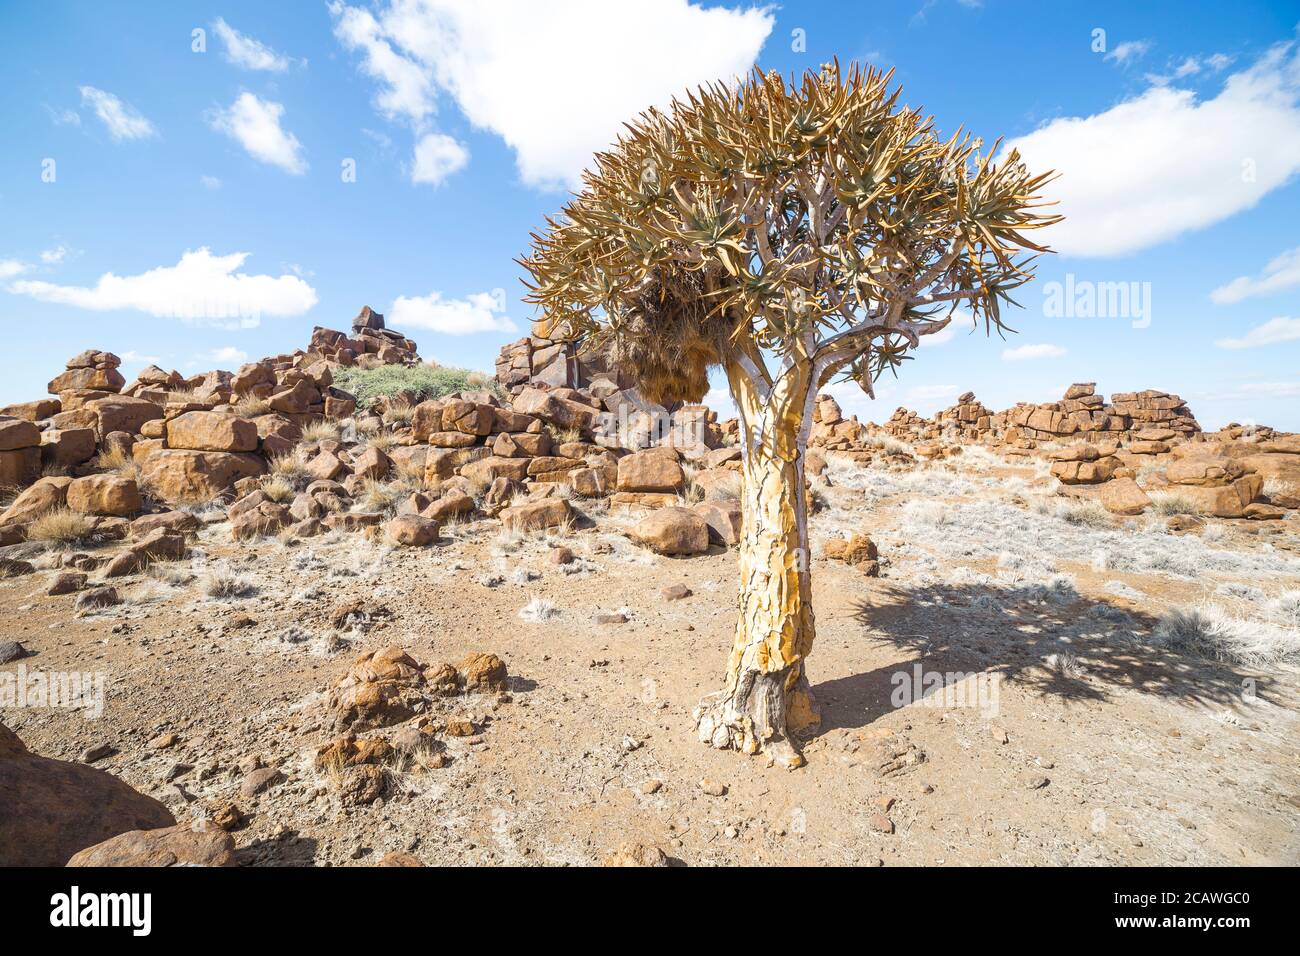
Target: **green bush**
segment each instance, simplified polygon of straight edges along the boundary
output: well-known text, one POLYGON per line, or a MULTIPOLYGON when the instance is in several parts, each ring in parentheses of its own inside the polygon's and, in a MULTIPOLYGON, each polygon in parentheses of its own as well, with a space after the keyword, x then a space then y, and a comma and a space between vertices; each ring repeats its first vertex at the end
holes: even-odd
POLYGON ((368 408, 378 399, 409 391, 416 395, 416 401, 437 399, 458 391, 487 390, 499 394, 499 387, 491 377, 482 372, 459 368, 426 365, 408 366, 392 364, 372 369, 344 368, 335 371, 334 384, 357 398, 359 408, 368 408))

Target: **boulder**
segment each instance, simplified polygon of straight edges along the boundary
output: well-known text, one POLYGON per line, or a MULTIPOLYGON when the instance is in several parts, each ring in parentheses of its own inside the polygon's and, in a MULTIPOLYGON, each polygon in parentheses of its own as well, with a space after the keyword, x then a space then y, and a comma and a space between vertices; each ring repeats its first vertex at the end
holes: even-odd
POLYGON ((384 451, 376 447, 370 446, 354 459, 352 466, 352 473, 358 477, 379 480, 386 478, 392 469, 392 461, 384 451))
POLYGON ((259 437, 257 425, 251 421, 223 413, 210 411, 192 411, 179 415, 166 423, 166 442, 168 448, 224 452, 253 452, 258 449, 259 437))
POLYGON ((5 417, 0 419, 0 451, 11 451, 41 445, 41 432, 33 422, 18 418, 5 417))
POLYGON ((40 479, 20 493, 0 517, 0 527, 11 525, 24 524, 48 511, 65 506, 68 487, 74 479, 64 476, 48 476, 40 479))
POLYGON ((1151 500, 1134 479, 1127 477, 1120 477, 1107 482, 1101 486, 1100 501, 1107 511, 1120 515, 1138 515, 1151 504, 1151 500))
POLYGON ((1180 485, 1177 489, 1178 494, 1191 500, 1199 512, 1223 518, 1235 518, 1245 516, 1245 510, 1260 494, 1262 487, 1262 480, 1258 475, 1250 474, 1236 479, 1229 485, 1180 485))
POLYGON ((394 543, 405 546, 422 547, 433 543, 438 539, 440 527, 439 520, 417 514, 401 514, 388 521, 385 527, 386 537, 394 543))
POLYGON ((740 502, 735 499, 721 499, 698 503, 691 509, 706 521, 709 527, 711 540, 726 547, 734 546, 739 542, 742 526, 742 510, 740 502))
POLYGON ((253 454, 164 449, 156 449, 141 460, 141 475, 155 496, 169 502, 203 504, 231 491, 238 480, 263 475, 267 467, 263 458, 253 454))
POLYGON ((125 550, 117 555, 105 566, 104 577, 111 578, 139 572, 157 560, 177 560, 183 557, 187 551, 184 534, 163 528, 157 528, 133 543, 125 550))
POLYGON ((389 726, 410 719, 423 707, 426 699, 425 678, 421 666, 400 647, 390 646, 361 656, 333 688, 327 698, 326 706, 337 728, 356 730, 389 726))
POLYGON ((39 476, 41 468, 41 455, 38 445, 0 452, 0 487, 21 487, 31 483, 39 476))
POLYGON ((94 426, 99 436, 106 436, 115 430, 137 435, 145 422, 164 417, 164 409, 159 405, 143 399, 127 396, 113 396, 86 402, 85 409, 93 416, 94 426))
POLYGON ((128 831, 74 854, 67 864, 71 867, 162 867, 179 866, 232 867, 236 865, 234 855, 235 845, 232 837, 215 824, 196 826, 190 822, 158 829, 128 831))
POLYGON ((64 866, 76 852, 128 831, 172 826, 176 821, 162 803, 135 790, 112 774, 82 764, 42 757, 30 752, 12 731, 0 723, 0 851, 0 866, 64 866))
POLYGON ((270 501, 261 501, 251 506, 240 510, 230 518, 230 532, 233 540, 244 540, 276 534, 282 529, 293 522, 294 516, 288 506, 270 501))
POLYGON ((644 518, 635 527, 632 537, 661 555, 692 555, 706 552, 709 546, 710 526, 699 514, 682 507, 664 507, 644 518))
POLYGON ((522 503, 509 507, 500 513, 500 519, 505 529, 525 532, 560 527, 570 520, 573 513, 568 501, 562 498, 549 497, 522 503))
POLYGON ((650 450, 631 454, 619 459, 617 469, 617 487, 618 491, 641 492, 678 493, 685 487, 685 477, 683 469, 675 457, 658 450, 650 450))
POLYGON ((824 553, 827 558, 840 560, 850 565, 858 565, 868 561, 878 561, 878 548, 869 536, 865 534, 858 533, 847 539, 830 539, 824 547, 824 553))
POLYGON ((508 675, 505 663, 495 654, 476 652, 468 655, 456 668, 460 682, 467 692, 505 692, 508 688, 508 675))
POLYGON ((0 416, 20 418, 32 422, 40 421, 51 417, 62 410, 61 402, 57 399, 40 399, 33 401, 8 405, 0 408, 0 416))
POLYGON ((72 510, 89 514, 125 517, 138 513, 143 505, 136 479, 110 474, 96 474, 74 479, 68 486, 66 492, 66 505, 72 510))
POLYGON ((97 443, 95 431, 91 428, 69 428, 67 429, 49 429, 42 433, 40 446, 42 466, 46 468, 68 468, 84 463, 94 457, 97 451, 97 443))

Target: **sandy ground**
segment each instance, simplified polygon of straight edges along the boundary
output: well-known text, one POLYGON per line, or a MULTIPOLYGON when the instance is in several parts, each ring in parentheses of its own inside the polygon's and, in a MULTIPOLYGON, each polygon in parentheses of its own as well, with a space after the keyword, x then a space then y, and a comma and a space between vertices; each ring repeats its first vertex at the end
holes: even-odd
POLYGON ((1249 624, 1300 585, 1299 522, 1217 523, 1218 531, 1168 535, 1161 518, 1103 519, 1052 492, 1040 472, 978 457, 900 472, 834 463, 813 524, 815 555, 827 536, 866 530, 879 543, 885 568, 878 580, 817 556, 812 563, 819 636, 808 669, 825 721, 804 750, 808 766, 792 772, 697 742, 690 713, 701 696, 720 687, 733 628, 735 553, 676 560, 648 554, 618 534, 632 517, 602 512, 563 541, 503 536, 493 520, 463 524, 432 549, 388 550, 356 535, 234 546, 222 522, 203 530, 195 557, 124 581, 125 605, 78 617, 71 596, 45 596, 51 570, 0 582, 0 636, 25 642, 28 669, 106 672, 108 697, 100 720, 65 711, 9 709, 1 717, 37 753, 74 760, 91 745, 112 744, 120 752, 97 764, 165 802, 181 820, 235 801, 250 819, 235 836, 246 865, 365 865, 396 849, 432 864, 590 864, 631 840, 656 845, 684 865, 784 863, 895 865, 1283 864, 1300 862, 1299 686, 1294 665, 1234 666, 1158 645, 1152 630, 1168 610, 1216 603, 1249 624), (449 742, 452 759, 443 769, 393 768, 389 797, 365 808, 344 808, 311 759, 330 736, 322 696, 359 652, 399 643, 421 662, 453 661, 477 649, 501 655, 513 679, 508 701, 469 697, 456 705, 484 726, 480 736, 449 742), (983 688, 997 696, 945 707, 942 689, 902 707, 891 697, 917 664, 950 687, 983 688), (285 771, 286 782, 250 800, 239 796, 240 761, 255 755, 285 771), (358 598, 385 612, 368 628, 333 629, 330 612, 358 598), (210 599, 203 589, 215 566, 256 586, 245 598, 210 599), (579 560, 565 570, 548 559, 555 542, 573 548, 579 560), (522 620, 519 611, 539 598, 552 606, 545 620, 522 620), (595 624, 595 612, 627 609, 627 624, 595 624), (166 729, 181 741, 162 751, 146 743, 166 729), (668 602, 660 591, 682 582, 692 596, 668 602))

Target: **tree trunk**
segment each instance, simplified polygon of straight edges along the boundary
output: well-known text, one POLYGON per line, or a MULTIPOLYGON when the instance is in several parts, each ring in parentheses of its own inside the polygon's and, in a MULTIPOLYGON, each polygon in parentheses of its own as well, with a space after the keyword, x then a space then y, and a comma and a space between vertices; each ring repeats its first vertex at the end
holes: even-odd
POLYGON ((748 395, 745 381, 733 389, 741 415, 743 449, 742 534, 740 545, 739 612, 725 689, 704 699, 696 712, 699 737, 717 748, 736 748, 747 754, 763 752, 782 765, 793 768, 803 763, 793 736, 816 727, 820 720, 803 667, 814 638, 804 473, 804 451, 808 385, 798 373, 782 379, 770 396, 748 395))

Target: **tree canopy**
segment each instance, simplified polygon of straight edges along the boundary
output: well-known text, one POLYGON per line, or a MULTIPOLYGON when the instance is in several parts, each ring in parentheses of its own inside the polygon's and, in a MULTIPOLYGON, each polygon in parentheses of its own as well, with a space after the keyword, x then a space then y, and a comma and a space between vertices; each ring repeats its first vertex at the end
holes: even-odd
POLYGON ((1039 190, 1052 173, 1030 174, 1014 149, 1002 156, 965 132, 942 140, 919 110, 900 105, 901 88, 890 89, 891 73, 854 67, 844 74, 836 62, 805 74, 800 84, 757 70, 737 86, 716 83, 639 116, 610 150, 596 155, 582 190, 533 242, 532 254, 521 261, 533 278, 527 299, 543 307, 540 334, 605 342, 639 376, 647 398, 698 401, 707 389, 707 370, 734 355, 761 388, 780 374, 767 369, 764 354, 784 364, 811 363, 813 389, 841 369, 868 390, 882 370, 896 366, 924 335, 945 327, 960 304, 987 327, 1003 328, 1002 306, 1032 274, 1031 258, 1044 250, 1025 234, 1061 218, 1040 212, 1039 190))

